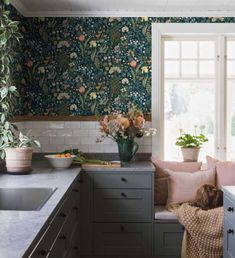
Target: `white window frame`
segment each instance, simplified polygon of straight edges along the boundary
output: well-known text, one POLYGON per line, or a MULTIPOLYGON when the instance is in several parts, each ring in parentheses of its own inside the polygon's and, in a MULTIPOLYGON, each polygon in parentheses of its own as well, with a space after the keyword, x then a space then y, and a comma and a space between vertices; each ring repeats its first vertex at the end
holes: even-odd
POLYGON ((215 156, 223 161, 226 157, 226 133, 227 129, 226 122, 226 117, 227 113, 226 108, 226 92, 225 69, 225 54, 224 52, 225 36, 234 35, 235 33, 235 24, 225 23, 214 24, 210 23, 187 24, 171 23, 172 24, 153 23, 152 26, 152 126, 158 129, 158 131, 156 135, 152 137, 152 156, 163 159, 164 151, 164 90, 162 85, 164 85, 163 79, 162 62, 163 62, 162 51, 162 36, 167 35, 187 35, 200 34, 219 36, 218 52, 219 54, 217 64, 216 94, 215 99, 216 106, 215 143, 215 156))

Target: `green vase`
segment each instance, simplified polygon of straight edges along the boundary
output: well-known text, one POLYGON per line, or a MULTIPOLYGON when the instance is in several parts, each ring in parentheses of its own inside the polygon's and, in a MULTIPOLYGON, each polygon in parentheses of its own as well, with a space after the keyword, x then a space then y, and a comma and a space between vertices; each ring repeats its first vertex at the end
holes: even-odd
POLYGON ((122 162, 130 162, 131 160, 138 150, 139 147, 137 143, 132 139, 123 139, 121 138, 117 140, 118 148, 119 155, 121 163, 122 162))

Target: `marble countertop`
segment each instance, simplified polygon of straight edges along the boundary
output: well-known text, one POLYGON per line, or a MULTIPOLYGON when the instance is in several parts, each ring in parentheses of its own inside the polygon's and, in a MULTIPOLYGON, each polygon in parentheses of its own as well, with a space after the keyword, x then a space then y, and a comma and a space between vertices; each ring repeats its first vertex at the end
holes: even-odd
POLYGON ((64 170, 55 170, 49 167, 43 162, 37 162, 33 164, 33 170, 31 174, 27 175, 14 175, 0 174, 0 188, 13 187, 57 187, 57 189, 45 204, 39 211, 0 211, 0 258, 18 258, 27 257, 31 250, 32 246, 37 239, 39 233, 45 225, 51 214, 57 207, 64 195, 79 173, 81 169, 78 167, 74 167, 64 170))
POLYGON ((223 185, 222 190, 224 193, 225 194, 229 196, 230 198, 235 199, 235 186, 224 186, 223 185))

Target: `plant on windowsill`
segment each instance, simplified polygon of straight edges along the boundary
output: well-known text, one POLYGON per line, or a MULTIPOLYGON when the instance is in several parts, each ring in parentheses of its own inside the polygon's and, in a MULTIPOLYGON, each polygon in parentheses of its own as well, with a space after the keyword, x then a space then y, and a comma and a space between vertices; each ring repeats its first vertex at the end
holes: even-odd
POLYGON ((134 141, 135 137, 139 138, 145 135, 148 136, 156 134, 156 129, 152 128, 146 129, 146 122, 143 113, 138 109, 134 106, 129 108, 128 113, 122 114, 124 113, 114 112, 109 115, 104 116, 100 123, 101 136, 98 140, 98 142, 102 141, 104 138, 109 137, 115 141, 118 145, 118 150, 121 163, 122 162, 129 162, 133 157, 138 150, 138 144, 134 141))
POLYGON ((19 95, 17 89, 14 85, 12 76, 12 72, 14 68, 15 47, 22 37, 18 28, 18 22, 11 20, 9 11, 6 10, 6 6, 9 5, 10 0, 0 0, 0 156, 2 159, 6 158, 6 164, 7 170, 10 174, 12 172, 22 174, 28 173, 31 169, 32 147, 36 146, 40 146, 40 143, 22 134, 17 132, 17 127, 13 122, 16 100, 19 95))
MULTIPOLYGON (((208 141, 208 139, 202 132, 199 134, 196 133, 197 126, 195 126, 195 134, 193 135, 194 134, 183 133, 183 131, 181 129, 180 132, 181 135, 177 138, 176 145, 181 147, 181 149, 183 157, 184 162, 196 162, 198 159, 199 152, 201 147, 202 147, 203 143, 208 141)), ((200 129, 203 130, 205 126, 201 126, 200 129)))

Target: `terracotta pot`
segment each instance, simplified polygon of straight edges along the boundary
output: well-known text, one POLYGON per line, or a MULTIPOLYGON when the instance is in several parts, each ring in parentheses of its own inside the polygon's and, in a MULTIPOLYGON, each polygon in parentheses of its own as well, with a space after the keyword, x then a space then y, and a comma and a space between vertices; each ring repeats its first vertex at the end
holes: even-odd
POLYGON ((199 154, 200 148, 181 148, 182 153, 184 162, 197 162, 199 154))
POLYGON ((28 147, 26 148, 9 148, 5 149, 6 155, 6 160, 5 158, 6 163, 7 173, 12 174, 26 174, 30 172, 32 170, 31 165, 33 149, 28 147))

